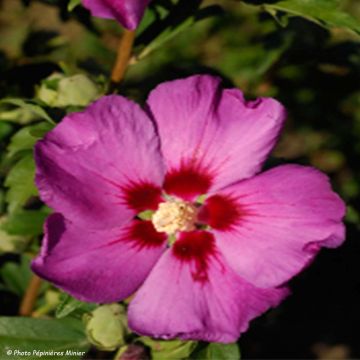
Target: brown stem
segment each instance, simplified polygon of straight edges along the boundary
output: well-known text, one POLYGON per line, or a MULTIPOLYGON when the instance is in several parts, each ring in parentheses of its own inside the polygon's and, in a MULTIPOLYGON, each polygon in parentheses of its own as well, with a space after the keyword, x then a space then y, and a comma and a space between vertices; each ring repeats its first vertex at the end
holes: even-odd
POLYGON ((42 282, 40 278, 38 276, 34 275, 33 275, 29 283, 24 296, 21 303, 19 313, 22 316, 30 316, 33 310, 34 306, 36 302, 40 287, 42 282))
POLYGON ((115 64, 112 71, 111 77, 112 87, 116 87, 122 80, 126 71, 131 55, 133 45, 135 37, 135 31, 125 30, 120 40, 119 45, 117 52, 117 56, 115 64))

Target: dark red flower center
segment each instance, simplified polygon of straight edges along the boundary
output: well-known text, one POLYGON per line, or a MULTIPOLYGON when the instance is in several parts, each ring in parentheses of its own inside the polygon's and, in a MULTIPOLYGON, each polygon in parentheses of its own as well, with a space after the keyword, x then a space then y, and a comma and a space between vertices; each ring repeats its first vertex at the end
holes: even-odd
POLYGON ((207 199, 199 214, 199 219, 214 229, 224 231, 231 230, 238 222, 241 218, 244 213, 234 199, 229 196, 218 195, 214 195, 207 199))
POLYGON ((208 280, 208 272, 209 262, 212 257, 216 256, 215 240, 213 234, 207 231, 198 231, 186 232, 181 233, 178 239, 174 244, 172 250, 175 257, 181 262, 193 264, 192 271, 192 278, 196 281, 204 282, 208 280))
POLYGON ((161 193, 161 189, 157 186, 153 184, 145 182, 141 182, 137 183, 131 183, 122 189, 124 195, 124 199, 126 203, 130 208, 139 212, 144 211, 149 209, 156 210, 159 204, 162 200, 161 193))
POLYGON ((133 183, 123 189, 124 198, 129 207, 140 213, 146 210, 153 210, 145 217, 141 217, 147 221, 135 220, 129 230, 128 238, 139 248, 161 246, 168 240, 168 246, 172 246, 173 255, 180 261, 189 264, 194 281, 206 281, 208 276, 208 267, 210 259, 216 257, 216 251, 214 235, 210 232, 212 228, 219 231, 231 231, 239 222, 245 213, 235 199, 228 195, 211 195, 203 204, 197 200, 199 195, 206 193, 212 183, 212 179, 207 173, 198 171, 194 168, 188 167, 183 167, 177 171, 169 172, 165 180, 163 188, 165 192, 162 193, 160 188, 152 184, 143 182, 137 184, 133 183))
POLYGON ((166 175, 164 185, 164 189, 168 194, 177 196, 185 200, 193 200, 197 196, 207 193, 211 186, 213 181, 213 177, 211 176, 210 172, 198 165, 190 164, 183 164, 177 169, 173 169, 169 171, 166 175))

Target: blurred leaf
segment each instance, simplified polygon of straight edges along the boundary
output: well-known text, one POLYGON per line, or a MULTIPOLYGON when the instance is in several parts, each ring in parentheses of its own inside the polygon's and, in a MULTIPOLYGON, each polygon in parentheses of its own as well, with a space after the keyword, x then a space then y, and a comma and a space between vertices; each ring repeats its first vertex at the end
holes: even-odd
POLYGON ((75 312, 82 315, 87 312, 89 312, 95 309, 96 305, 92 303, 90 303, 82 302, 78 300, 71 297, 70 295, 63 293, 61 296, 61 301, 56 310, 56 317, 59 318, 63 318, 75 312))
POLYGON ((241 358, 239 347, 236 343, 227 344, 217 343, 211 343, 196 354, 195 358, 200 360, 240 360, 241 358))
POLYGON ((24 352, 27 351, 31 353, 26 357, 30 358, 30 355, 35 355, 31 358, 41 358, 33 352, 37 350, 42 351, 63 352, 62 354, 42 355, 41 359, 63 359, 67 358, 76 359, 80 359, 82 354, 78 356, 74 356, 66 355, 66 351, 73 351, 86 352, 89 347, 80 322, 72 319, 40 319, 16 317, 0 317, 0 353, 5 354, 8 349, 14 351, 10 358, 15 359, 24 359, 24 356, 15 353, 16 350, 24 352))
POLYGON ((50 289, 49 289, 45 292, 45 296, 41 299, 43 300, 43 304, 39 307, 32 313, 32 317, 41 317, 55 310, 59 304, 60 302, 60 293, 57 291, 50 289))
POLYGON ((310 160, 312 165, 323 171, 327 173, 338 171, 343 167, 346 161, 345 157, 341 152, 333 150, 320 150, 311 154, 310 160))
MULTIPOLYGON (((10 235, 5 231, 0 228, 0 254, 6 252, 10 253, 11 252, 15 253, 23 249, 24 246, 26 242, 26 238, 22 236, 14 235, 10 235)), ((2 225, 1 224, 5 223, 7 218, 4 216, 0 218, 0 226, 2 225)))
POLYGON ((182 22, 175 28, 173 28, 169 27, 158 36, 148 45, 143 49, 137 57, 137 60, 140 60, 147 56, 155 50, 159 48, 165 44, 167 42, 174 38, 175 36, 184 31, 195 23, 195 16, 194 16, 187 18, 182 22))
POLYGON ((23 108, 16 108, 8 109, 6 106, 6 109, 0 109, 0 120, 1 120, 14 123, 21 124, 21 125, 30 123, 36 119, 36 116, 34 116, 34 113, 23 108))
POLYGON ((24 127, 17 132, 11 139, 7 149, 8 151, 7 156, 11 157, 21 151, 28 150, 32 150, 34 146, 38 139, 42 138, 45 134, 53 128, 53 125, 46 122, 41 122, 36 124, 24 127))
POLYGON ((13 128, 12 125, 6 122, 0 122, 0 141, 4 140, 7 137, 11 134, 13 128))
POLYGON ((24 294, 32 274, 30 268, 30 262, 31 258, 26 255, 22 255, 20 259, 20 263, 8 262, 3 265, 0 269, 0 275, 6 287, 6 289, 11 291, 21 297, 24 294))
MULTIPOLYGON (((168 42, 180 33, 184 31, 199 21, 220 14, 222 9, 218 6, 210 6, 203 8, 199 8, 201 1, 195 0, 190 2, 187 0, 180 0, 175 4, 169 5, 168 9, 164 10, 164 7, 157 8, 158 13, 158 17, 154 16, 151 17, 157 19, 142 32, 138 38, 136 43, 145 46, 136 57, 137 61, 145 57, 168 42)), ((151 18, 149 14, 147 18, 151 18)), ((152 14, 149 10, 148 13, 152 14)))
POLYGON ((197 342, 193 341, 169 340, 157 340, 147 337, 142 337, 138 339, 147 346, 151 348, 151 354, 153 360, 165 360, 170 359, 174 360, 181 359, 187 359, 197 345, 197 342))
POLYGON ((43 224, 46 218, 50 213, 48 209, 43 209, 41 210, 20 210, 15 212, 11 214, 3 224, 1 224, 0 229, 5 230, 9 234, 13 235, 36 236, 40 235, 42 232, 43 224))
MULTIPOLYGON (((20 116, 22 114, 23 117, 15 118, 9 120, 20 123, 21 124, 29 122, 35 119, 42 119, 47 121, 52 124, 54 124, 54 122, 46 112, 45 110, 38 105, 31 103, 21 99, 8 98, 0 100, 0 105, 9 105, 17 107, 24 111, 24 115, 22 112, 19 112, 20 116)), ((0 112, 0 119, 6 119, 3 112, 0 112)))
POLYGON ((69 0, 68 7, 67 6, 68 10, 68 11, 72 11, 75 7, 81 4, 81 0, 69 0))
MULTIPOLYGON (((274 16, 277 11, 282 11, 295 16, 301 16, 322 26, 327 27, 338 27, 347 29, 353 31, 358 34, 360 34, 360 20, 357 19, 339 8, 341 1, 337 0, 283 0, 269 3, 268 1, 261 1, 263 9, 264 9, 274 16)), ((254 1, 248 0, 247 3, 254 3, 254 1)), ((258 0, 255 4, 259 4, 258 0)))
POLYGON ((359 212, 355 208, 351 206, 347 206, 346 217, 346 221, 355 224, 359 229, 360 225, 360 216, 359 212))
POLYGON ((6 194, 6 200, 8 203, 8 211, 11 213, 21 208, 27 201, 31 196, 37 195, 37 189, 34 183, 35 169, 35 165, 34 160, 32 154, 27 154, 12 167, 5 180, 5 186, 9 188, 6 194))
POLYGON ((5 212, 5 192, 4 190, 0 188, 0 214, 5 212))

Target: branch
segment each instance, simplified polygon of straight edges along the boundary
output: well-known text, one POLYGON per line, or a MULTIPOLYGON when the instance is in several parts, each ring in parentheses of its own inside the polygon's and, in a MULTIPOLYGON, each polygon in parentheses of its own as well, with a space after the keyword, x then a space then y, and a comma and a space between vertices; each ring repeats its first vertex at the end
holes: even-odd
POLYGON ((21 303, 19 313, 22 316, 30 316, 32 313, 34 306, 35 305, 42 281, 38 276, 34 275, 33 275, 29 283, 24 296, 21 303))
POLYGON ((135 31, 125 30, 120 40, 117 52, 117 57, 112 71, 111 78, 111 87, 114 89, 122 80, 125 74, 131 55, 133 45, 135 37, 135 31))

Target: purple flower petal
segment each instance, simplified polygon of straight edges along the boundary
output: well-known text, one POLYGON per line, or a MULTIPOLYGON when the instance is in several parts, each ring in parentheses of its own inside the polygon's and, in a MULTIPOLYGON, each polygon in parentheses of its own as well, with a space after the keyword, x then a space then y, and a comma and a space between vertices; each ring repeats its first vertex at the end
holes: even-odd
POLYGON ((80 300, 95 302, 111 302, 121 300, 133 294, 142 283, 162 253, 165 248, 166 236, 156 232, 150 222, 134 221, 120 228, 108 230, 91 230, 78 226, 67 220, 60 214, 53 214, 48 219, 45 225, 45 235, 40 255, 33 261, 32 266, 33 271, 80 300))
POLYGON ((143 16, 145 10, 150 0, 82 0, 83 5, 90 10, 92 15, 97 17, 104 18, 115 19, 121 23, 124 27, 130 30, 134 30, 140 22, 143 16))
POLYGON ((246 102, 241 92, 235 89, 223 90, 220 86, 220 78, 208 76, 194 76, 183 80, 173 81, 159 85, 150 95, 148 102, 149 108, 158 126, 162 148, 168 170, 164 188, 170 193, 175 194, 189 200, 210 190, 219 189, 241 179, 247 178, 259 171, 264 161, 274 145, 284 122, 285 114, 284 108, 275 99, 259 99, 255 101, 246 102))
POLYGON ((289 292, 285 289, 258 289, 238 276, 228 267, 215 247, 214 238, 210 232, 197 231, 190 233, 182 233, 180 239, 163 255, 139 290, 130 304, 128 314, 130 327, 137 333, 163 339, 178 337, 182 339, 189 339, 229 343, 237 340, 238 336, 248 328, 249 321, 279 303, 289 292))
POLYGON ((106 96, 94 103, 84 111, 68 116, 36 146, 35 152, 37 168, 36 181, 42 200, 56 211, 61 213, 76 224, 92 228, 118 227, 129 220, 138 212, 148 208, 156 208, 159 198, 164 175, 163 162, 159 147, 159 141, 151 121, 137 105, 119 96, 106 96))
POLYGON ((284 165, 263 173, 253 178, 239 182, 223 190, 214 196, 231 199, 236 206, 236 210, 230 211, 229 207, 222 205, 217 201, 215 205, 210 204, 207 212, 209 219, 216 218, 216 214, 238 213, 226 227, 222 227, 224 220, 212 223, 217 240, 218 247, 224 255, 228 262, 238 274, 257 286, 266 288, 281 285, 295 275, 311 261, 322 247, 337 247, 343 243, 345 236, 342 221, 345 211, 344 203, 331 189, 328 178, 320 172, 313 168, 294 165, 284 165))

